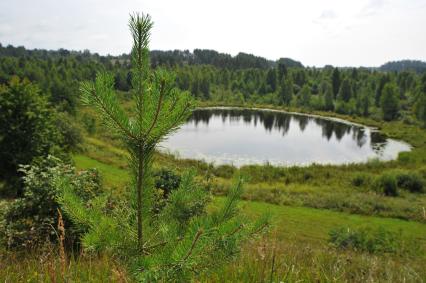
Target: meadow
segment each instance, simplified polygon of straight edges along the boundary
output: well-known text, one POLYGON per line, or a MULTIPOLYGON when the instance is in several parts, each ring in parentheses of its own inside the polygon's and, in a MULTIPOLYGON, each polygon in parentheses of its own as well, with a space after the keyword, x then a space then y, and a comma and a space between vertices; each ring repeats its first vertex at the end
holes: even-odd
MULTIPOLYGON (((420 127, 399 122, 381 122, 338 115, 338 117, 380 128, 387 136, 406 141, 413 146, 412 152, 402 153, 396 161, 384 162, 374 160, 364 164, 352 164, 341 166, 327 166, 317 165, 283 168, 268 165, 258 166, 244 166, 239 169, 231 166, 214 166, 198 160, 181 160, 178 156, 157 152, 155 156, 154 169, 166 168, 178 174, 191 168, 196 170, 198 180, 211 188, 213 199, 212 207, 220 203, 231 185, 233 176, 238 174, 246 177, 245 189, 240 206, 246 217, 253 218, 265 212, 271 213, 273 225, 267 233, 247 244, 238 258, 230 265, 195 279, 201 282, 398 282, 424 282, 426 278, 426 196, 398 187, 398 196, 388 196, 377 190, 377 179, 386 174, 398 175, 402 172, 414 172, 421 178, 426 178, 426 134, 420 127), (340 229, 344 231, 356 231, 350 236, 355 238, 350 246, 331 241, 332 232, 340 229), (369 237, 369 245, 378 245, 380 249, 363 248, 357 235, 369 237)), ((64 269, 54 246, 42 252, 43 257, 35 257, 29 252, 19 256, 13 253, 4 252, 0 258, 0 277, 2 281, 11 282, 26 280, 30 282, 48 281, 53 282, 83 281, 90 282, 127 282, 131 280, 123 267, 106 255, 72 255, 64 269)), ((104 185, 118 198, 129 179, 126 153, 110 135, 86 135, 81 152, 72 157, 78 169, 96 168, 102 173, 104 185)), ((345 238, 344 232, 338 235, 345 238)))

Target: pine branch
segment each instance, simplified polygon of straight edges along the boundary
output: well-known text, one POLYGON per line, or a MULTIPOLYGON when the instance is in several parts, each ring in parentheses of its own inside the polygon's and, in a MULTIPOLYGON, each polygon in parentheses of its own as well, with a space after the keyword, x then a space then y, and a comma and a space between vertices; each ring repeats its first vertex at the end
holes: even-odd
POLYGON ((186 261, 191 255, 196 244, 200 237, 203 233, 202 229, 198 230, 194 238, 190 248, 186 255, 182 260, 182 261, 186 261))
POLYGON ((97 95, 95 89, 94 91, 93 89, 92 94, 95 98, 98 104, 99 105, 100 105, 102 109, 108 116, 116 125, 120 130, 133 140, 138 141, 138 138, 131 133, 125 126, 120 123, 113 113, 112 114, 103 102, 101 98, 97 95))
MULTIPOLYGON (((162 246, 164 246, 170 243, 171 242, 167 240, 166 242, 166 240, 161 242, 160 242, 144 248, 144 251, 148 251, 156 248, 162 246)), ((178 242, 184 239, 183 238, 183 237, 179 237, 175 240, 178 241, 178 242)))
POLYGON ((146 137, 149 138, 149 136, 155 125, 157 123, 158 117, 162 107, 164 92, 164 84, 165 84, 164 80, 161 81, 160 92, 160 96, 158 102, 157 107, 153 121, 151 125, 146 134, 146 137))

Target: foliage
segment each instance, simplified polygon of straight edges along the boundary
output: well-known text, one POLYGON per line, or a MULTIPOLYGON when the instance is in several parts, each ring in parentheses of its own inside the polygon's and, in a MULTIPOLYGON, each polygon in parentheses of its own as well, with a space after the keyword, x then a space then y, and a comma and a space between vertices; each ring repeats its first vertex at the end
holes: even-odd
POLYGON ((13 194, 20 194, 20 189, 18 167, 21 164, 30 164, 34 158, 41 156, 46 156, 50 153, 57 153, 59 150, 58 146, 61 142, 61 136, 55 126, 55 117, 53 112, 49 107, 46 97, 40 93, 38 87, 27 80, 21 80, 17 77, 13 77, 8 84, 0 86, 0 148, 0 178, 6 182, 13 194))
MULTIPOLYGON (((276 224, 273 231, 254 241, 250 241, 244 246, 240 257, 232 263, 226 265, 214 272, 204 275, 197 276, 191 281, 206 282, 270 282, 272 277, 274 282, 294 282, 298 281, 315 282, 359 282, 378 281, 401 282, 405 280, 409 282, 417 282, 426 276, 423 253, 425 241, 426 227, 421 223, 381 217, 351 215, 303 207, 280 206, 257 202, 243 202, 243 209, 253 217, 265 211, 270 211, 276 224), (358 225, 362 227, 382 227, 386 230, 399 235, 399 230, 403 231, 404 241, 408 244, 410 239, 415 239, 421 249, 415 254, 406 256, 390 253, 378 253, 374 254, 354 251, 350 249, 330 248, 328 232, 335 227, 349 227, 357 229, 358 225)), ((0 250, 0 281, 13 282, 29 281, 44 282, 52 281, 56 277, 56 282, 62 282, 59 258, 55 252, 38 250, 18 254, 0 250)), ((84 253, 78 256, 70 256, 65 275, 66 279, 72 282, 132 282, 132 277, 117 260, 106 255, 94 255, 84 253)), ((213 204, 216 206, 222 203, 223 198, 219 198, 220 202, 213 204)))
POLYGON ((74 152, 78 150, 81 143, 83 139, 81 126, 77 123, 75 118, 65 112, 61 112, 56 114, 56 126, 61 135, 62 139, 59 145, 66 151, 72 151, 74 152))
POLYGON ((381 71, 392 72, 398 72, 406 70, 413 70, 417 72, 426 72, 426 62, 421 61, 417 60, 403 60, 399 61, 396 61, 388 62, 379 67, 381 71))
POLYGON ((293 84, 290 78, 285 78, 281 80, 279 92, 280 100, 280 104, 287 105, 287 106, 290 105, 291 102, 293 97, 293 84))
POLYGON ((298 95, 298 103, 299 105, 308 107, 310 106, 311 98, 311 91, 307 85, 304 85, 302 89, 300 91, 298 95))
POLYGON ((383 119, 386 121, 394 120, 398 115, 399 111, 399 102, 396 85, 388 83, 383 87, 383 92, 381 98, 381 105, 383 113, 383 119))
POLYGON ((363 252, 376 253, 397 253, 395 254, 413 253, 417 252, 415 248, 406 245, 401 233, 390 232, 381 227, 375 228, 367 228, 363 227, 354 229, 343 227, 342 228, 332 229, 329 234, 329 241, 335 246, 341 249, 351 249, 363 252))
POLYGON ((339 70, 338 68, 334 68, 333 70, 332 77, 332 88, 334 96, 334 98, 337 98, 337 94, 338 95, 341 83, 341 79, 339 70))
POLYGON ((173 171, 165 169, 158 170, 160 171, 154 173, 155 185, 156 189, 160 189, 164 192, 162 193, 166 199, 171 192, 179 187, 181 180, 181 176, 174 173, 173 171))
POLYGON ((352 96, 352 90, 349 79, 344 79, 340 87, 338 95, 338 98, 344 101, 345 102, 349 102, 352 96))
MULTIPOLYGON (((6 232, 6 238, 8 247, 20 248, 24 247, 29 248, 42 245, 50 241, 56 242, 57 238, 55 227, 57 226, 59 205, 57 199, 60 195, 61 189, 56 182, 59 177, 66 177, 70 179, 70 184, 78 195, 89 205, 91 199, 102 191, 101 182, 98 172, 95 170, 91 170, 76 172, 72 166, 63 163, 58 159, 49 155, 46 159, 39 159, 32 165, 21 166, 20 170, 23 174, 24 192, 23 197, 16 200, 10 204, 5 213, 5 221, 4 228, 6 232)), ((73 244, 78 238, 81 232, 80 228, 73 225, 69 218, 65 218, 67 234, 67 240, 69 245, 73 244)))
POLYGON ((236 184, 223 207, 212 213, 205 213, 209 194, 193 182, 193 174, 187 173, 182 179, 178 188, 170 192, 166 204, 158 211, 155 203, 154 186, 152 179, 152 160, 155 149, 159 142, 176 129, 186 120, 192 107, 189 95, 174 88, 175 76, 163 69, 150 70, 148 46, 152 24, 151 18, 147 15, 134 14, 131 18, 129 24, 133 39, 132 60, 132 79, 134 106, 132 115, 128 115, 119 104, 114 88, 114 80, 112 75, 104 72, 98 73, 94 83, 88 82, 82 84, 81 89, 83 102, 95 108, 108 128, 122 141, 129 154, 133 185, 133 190, 125 194, 129 197, 115 204, 112 212, 105 212, 106 196, 96 197, 90 208, 86 207, 83 201, 69 184, 69 178, 62 178, 61 183, 63 190, 60 202, 64 210, 71 219, 87 229, 81 240, 86 251, 104 251, 116 255, 127 264, 138 281, 187 281, 194 273, 207 272, 232 259, 239 250, 240 242, 261 231, 267 223, 267 219, 251 224, 245 223, 237 214, 237 201, 242 192, 241 181, 236 184))
POLYGON ((127 262, 134 277, 140 281, 166 280, 171 281, 178 281, 187 280, 193 275, 195 270, 199 273, 209 272, 225 262, 234 258, 238 251, 239 243, 252 235, 261 231, 265 224, 266 219, 251 225, 245 220, 237 216, 236 204, 241 192, 241 182, 239 182, 229 194, 228 198, 221 208, 209 214, 204 213, 209 194, 193 182, 193 174, 187 173, 183 177, 179 188, 171 192, 165 206, 158 215, 156 220, 145 226, 145 240, 142 253, 137 247, 137 233, 134 216, 135 212, 127 202, 119 203, 110 214, 103 213, 104 202, 102 197, 98 197, 88 209, 69 187, 66 180, 61 184, 65 189, 60 201, 66 213, 75 221, 88 228, 88 232, 82 237, 83 245, 87 251, 106 251, 114 254, 127 262))
POLYGON ((394 174, 390 173, 386 173, 377 178, 377 179, 375 183, 375 186, 377 190, 387 196, 398 196, 399 192, 398 191, 397 184, 397 180, 394 174))
POLYGON ((414 110, 415 114, 420 121, 422 122, 424 127, 426 127, 426 73, 421 77, 421 81, 419 86, 417 90, 416 89, 417 94, 415 99, 414 110))
POLYGON ((370 176, 364 173, 357 173, 352 179, 352 185, 359 187, 367 185, 370 181, 370 176))
POLYGON ((334 98, 333 91, 331 85, 327 83, 325 86, 324 95, 324 110, 327 111, 334 111, 334 98))
POLYGON ((401 172, 396 175, 397 185, 401 188, 409 191, 413 193, 420 193, 424 192, 424 182, 420 174, 413 172, 401 172))
MULTIPOLYGON (((383 120, 381 101, 385 84, 390 83, 397 85, 396 91, 401 101, 401 109, 412 111, 420 122, 425 122, 423 107, 426 103, 418 91, 421 87, 420 73, 409 70, 387 73, 382 71, 363 68, 335 68, 328 66, 321 69, 306 67, 294 60, 282 58, 274 62, 257 56, 241 53, 234 57, 211 50, 196 49, 193 53, 187 51, 150 51, 151 65, 155 68, 166 68, 176 72, 176 82, 179 89, 191 92, 192 96, 201 101, 213 101, 219 103, 243 105, 262 104, 296 106, 300 108, 333 111, 332 103, 336 106, 337 113, 352 115, 378 117, 383 120), (286 89, 291 88, 296 95, 306 84, 311 90, 312 97, 308 106, 301 103, 289 103, 288 93, 282 86, 283 80, 287 81, 286 89), (327 95, 327 101, 315 95, 326 93, 320 86, 331 81, 333 96, 327 95)), ((27 50, 22 47, 0 47, 0 83, 9 81, 12 76, 16 74, 38 83, 43 93, 62 110, 74 114, 77 105, 78 81, 85 80, 93 80, 97 71, 106 70, 112 73, 115 88, 123 92, 123 98, 129 97, 132 83, 131 56, 125 54, 118 56, 100 56, 87 51, 81 52, 62 50, 55 51, 37 50, 27 50)))

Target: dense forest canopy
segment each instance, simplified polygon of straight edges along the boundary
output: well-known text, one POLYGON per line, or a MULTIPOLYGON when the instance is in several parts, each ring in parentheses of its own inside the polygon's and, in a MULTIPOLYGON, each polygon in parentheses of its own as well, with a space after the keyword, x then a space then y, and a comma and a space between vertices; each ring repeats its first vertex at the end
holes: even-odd
MULTIPOLYGON (((286 58, 273 61, 260 57, 243 53, 233 56, 212 50, 195 49, 193 52, 176 50, 172 51, 151 51, 150 58, 152 68, 161 67, 173 70, 176 74, 176 83, 181 90, 188 91, 197 99, 229 104, 260 104, 280 105, 326 111, 334 111, 342 114, 370 116, 376 119, 411 119, 415 117, 424 122, 425 103, 424 94, 425 75, 421 73, 424 63, 417 61, 390 62, 379 68, 336 68, 328 65, 323 68, 305 67, 299 62, 286 58), (384 100, 382 96, 383 91, 386 95, 384 100)), ((28 50, 23 47, 0 46, 0 84, 6 84, 15 76, 37 83, 43 93, 47 94, 51 103, 62 111, 74 113, 77 103, 78 82, 94 79, 96 71, 105 70, 113 73, 116 89, 125 93, 130 90, 131 78, 129 55, 111 56, 102 56, 85 51, 71 51, 60 49, 56 51, 38 50, 28 50)))
POLYGON ((396 61, 388 62, 382 65, 379 69, 382 71, 390 71, 388 72, 394 71, 398 72, 402 71, 406 71, 409 70, 421 73, 426 71, 426 62, 421 61, 417 60, 399 60, 401 61, 396 61))

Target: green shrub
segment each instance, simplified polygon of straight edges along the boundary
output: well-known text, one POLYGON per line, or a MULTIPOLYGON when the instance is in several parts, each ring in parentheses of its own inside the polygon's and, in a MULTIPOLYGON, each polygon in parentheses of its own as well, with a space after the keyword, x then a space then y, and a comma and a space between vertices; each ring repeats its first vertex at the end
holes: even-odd
POLYGON ((352 178, 351 182, 353 186, 358 187, 364 186, 370 182, 370 177, 366 174, 362 173, 358 173, 352 178))
POLYGON ((212 168, 213 174, 218 177, 226 178, 230 178, 234 175, 235 171, 235 167, 234 166, 223 164, 225 165, 222 165, 216 166, 212 168))
MULTIPOLYGON (((16 200, 10 204, 6 210, 4 217, 4 228, 7 245, 14 248, 25 247, 33 247, 41 244, 47 241, 57 241, 56 233, 58 210, 59 206, 57 199, 61 190, 57 185, 56 179, 61 176, 68 176, 72 181, 72 185, 78 195, 88 204, 92 198, 101 192, 101 183, 99 175, 96 170, 91 170, 76 172, 72 166, 63 163, 58 159, 50 156, 45 159, 37 161, 34 165, 21 166, 20 170, 23 174, 24 191, 23 197, 16 200)), ((81 231, 72 225, 71 221, 64 214, 64 219, 67 237, 67 243, 70 247, 78 237, 81 231)))
POLYGON ((177 189, 179 186, 181 181, 181 177, 173 172, 173 171, 165 169, 162 169, 154 173, 155 187, 162 190, 164 198, 167 198, 171 191, 177 189))
POLYGON ((306 181, 313 179, 313 174, 311 172, 307 171, 306 170, 303 174, 303 180, 306 181))
POLYGON ((424 184, 422 177, 418 173, 412 172, 402 172, 396 176, 397 183, 398 187, 409 191, 415 193, 421 193, 423 192, 424 184))
MULTIPOLYGON (((332 229, 329 233, 329 242, 333 244, 336 247, 342 249, 350 249, 363 252, 374 253, 385 253, 404 254, 415 253, 417 249, 415 246, 407 244, 404 240, 401 233, 390 232, 380 227, 375 229, 362 227, 361 228, 353 229, 342 227, 343 228, 332 229)), ((412 243, 416 241, 409 241, 412 243)))
POLYGON ((377 190, 387 196, 398 196, 397 182, 396 178, 393 174, 387 173, 384 174, 377 178, 375 186, 377 190))
POLYGON ((3 194, 11 196, 22 196, 22 185, 20 181, 21 176, 18 171, 20 164, 30 164, 36 157, 45 156, 52 153, 56 154, 63 153, 57 145, 61 143, 62 137, 55 124, 57 118, 54 111, 49 106, 48 97, 40 93, 40 89, 34 84, 30 83, 27 79, 21 80, 17 77, 13 77, 10 81, 8 85, 0 85, 0 180, 4 182, 5 187, 1 189, 3 194))

